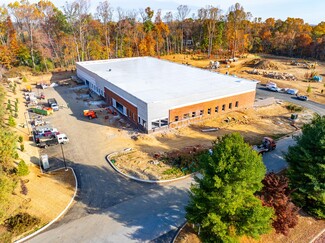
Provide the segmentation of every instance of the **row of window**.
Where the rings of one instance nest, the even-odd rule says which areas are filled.
[[[187,119],[196,117],[197,116],[197,112],[195,111],[191,113],[187,113],[183,115],[183,119]],[[212,108],[208,108],[207,110],[207,114],[210,115],[211,115]],[[221,108],[222,111],[225,111],[226,109],[226,104],[223,104]],[[219,106],[216,106],[214,110],[216,114],[217,113],[219,112]],[[204,114],[204,110],[200,110],[199,112],[199,116],[203,116]],[[229,109],[232,109],[233,105],[232,103],[229,103],[228,106]],[[237,100],[235,103],[235,107],[237,107],[239,106],[239,102]],[[175,122],[178,121],[179,121],[179,116],[175,116]]]

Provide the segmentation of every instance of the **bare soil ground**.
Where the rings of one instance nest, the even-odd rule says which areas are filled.
[[[35,82],[32,78],[28,83],[19,83],[17,86],[17,93],[15,94],[8,90],[8,97],[11,101],[12,105],[17,97],[19,101],[18,117],[16,120],[17,125],[13,129],[17,134],[17,136],[22,136],[24,140],[23,143],[25,148],[23,152],[18,149],[19,157],[24,160],[29,167],[30,172],[29,175],[22,177],[28,190],[27,196],[21,193],[21,183],[20,181],[10,199],[12,205],[8,210],[8,217],[14,215],[19,212],[26,212],[31,215],[35,216],[41,220],[39,227],[40,227],[48,223],[59,215],[63,211],[70,201],[74,193],[75,187],[75,179],[73,173],[70,169],[68,171],[60,170],[59,171],[46,174],[41,173],[38,163],[39,159],[39,152],[37,147],[33,145],[33,142],[29,140],[28,131],[26,124],[25,112],[26,110],[22,93],[19,89],[24,89],[26,85]],[[2,234],[6,234],[6,230],[3,226],[0,232],[0,239]],[[16,147],[19,147],[18,142]]]
[[[261,236],[259,240],[250,239],[250,238],[244,237],[239,241],[242,243],[262,243],[266,242],[279,243],[286,243],[290,242],[301,243],[310,242],[318,233],[324,229],[325,225],[325,220],[317,220],[312,217],[307,215],[302,211],[299,216],[299,221],[298,225],[294,228],[290,230],[288,236],[285,236],[281,234],[277,234],[274,232]],[[178,243],[201,243],[201,242],[197,235],[191,226],[186,225],[177,238],[175,242]],[[324,242],[318,240],[314,242]]]
[[[132,141],[134,152],[128,154],[115,157],[116,162],[115,165],[122,171],[144,179],[169,179],[176,178],[180,174],[165,174],[164,172],[172,167],[171,165],[163,162],[155,163],[154,154],[176,150],[181,150],[186,147],[199,145],[207,148],[211,147],[213,141],[218,137],[233,132],[240,132],[250,144],[259,144],[263,136],[269,136],[274,138],[278,138],[295,131],[296,129],[290,125],[289,119],[291,114],[286,107],[287,104],[274,104],[268,107],[254,108],[222,114],[215,118],[208,119],[190,126],[148,135],[140,135],[136,141]],[[305,123],[309,122],[312,117],[312,113],[306,110],[299,115],[300,119],[296,125],[300,127]],[[207,128],[218,128],[218,131],[210,132],[201,132]]]
[[[325,104],[325,88],[324,84],[325,80],[325,62],[317,62],[317,65],[315,69],[308,69],[303,63],[307,62],[305,60],[269,55],[248,55],[247,58],[241,58],[236,62],[227,65],[222,63],[218,70],[213,70],[224,74],[227,72],[231,75],[235,75],[239,77],[260,81],[262,83],[273,82],[277,83],[279,88],[293,88],[298,89],[300,94],[309,96],[310,100]],[[162,56],[161,58],[167,60],[190,65],[202,68],[208,68],[210,61],[216,59],[209,59],[196,55],[184,55],[179,54],[175,55]],[[265,77],[261,75],[250,74],[246,71],[251,71],[255,69],[259,69],[259,71],[271,71],[291,74],[298,78],[296,81],[282,80]],[[313,72],[314,71],[323,77],[323,82],[306,82],[305,74]],[[306,91],[309,85],[312,87],[312,92],[308,95]],[[299,66],[290,64],[293,60],[301,63]],[[260,61],[255,64],[257,65],[251,65],[257,58]],[[310,63],[314,63],[312,60]]]

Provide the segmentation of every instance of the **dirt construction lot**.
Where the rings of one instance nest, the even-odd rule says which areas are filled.
[[[234,75],[248,79],[261,81],[261,83],[273,82],[277,83],[279,88],[293,88],[298,89],[300,94],[304,95],[308,95],[310,99],[320,103],[325,104],[325,88],[324,84],[325,80],[325,63],[321,62],[309,61],[298,59],[268,55],[250,55],[245,58],[238,59],[238,61],[227,64],[221,64],[219,70],[212,69],[212,71],[216,71],[224,74],[228,71],[229,75]],[[185,64],[187,63],[193,66],[203,68],[209,68],[210,60],[218,60],[217,58],[213,57],[209,60],[204,56],[201,57],[197,55],[170,55],[168,56],[163,56],[160,58],[172,61]],[[314,73],[323,77],[323,82],[307,82],[305,75]],[[280,74],[279,75],[275,75],[281,79],[268,77],[262,73]],[[309,84],[313,90],[309,93],[306,92]],[[287,80],[282,79],[280,78],[285,76],[289,77]],[[311,67],[316,63],[315,69]],[[295,80],[291,79],[295,76]]]

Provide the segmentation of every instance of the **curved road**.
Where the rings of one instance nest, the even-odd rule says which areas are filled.
[[[60,102],[69,103],[70,109],[60,110],[61,116],[54,116],[53,124],[61,124],[60,130],[65,131],[70,137],[70,144],[65,146],[65,154],[69,165],[73,167],[77,175],[79,184],[78,193],[75,204],[61,220],[42,233],[33,238],[28,242],[149,242],[180,226],[185,221],[184,217],[185,213],[184,207],[188,200],[188,190],[194,179],[191,178],[161,186],[135,182],[124,178],[115,173],[105,160],[105,155],[110,152],[110,148],[100,144],[109,144],[109,138],[101,131],[100,126],[94,121],[88,122],[77,115],[82,113],[83,108],[67,89],[59,87],[56,91],[49,89],[45,95],[55,97]],[[305,102],[297,100],[289,95],[267,91],[258,85],[256,97],[274,97],[302,105],[324,115],[325,106],[309,101]],[[272,158],[265,158],[265,163],[269,170],[280,170],[285,164],[273,168]],[[53,155],[60,157],[60,152],[56,150]],[[279,154],[279,162],[284,161]],[[288,141],[288,145],[293,142]]]

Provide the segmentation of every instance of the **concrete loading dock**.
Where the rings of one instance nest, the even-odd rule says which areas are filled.
[[[255,98],[256,82],[204,70],[149,57],[138,57],[136,58],[129,58],[82,62],[77,62],[77,76],[87,84],[91,90],[105,98],[108,104],[113,106],[117,110],[135,124],[147,132],[152,132],[164,128],[175,127],[193,122],[193,121],[215,116],[220,113],[252,106]]]

